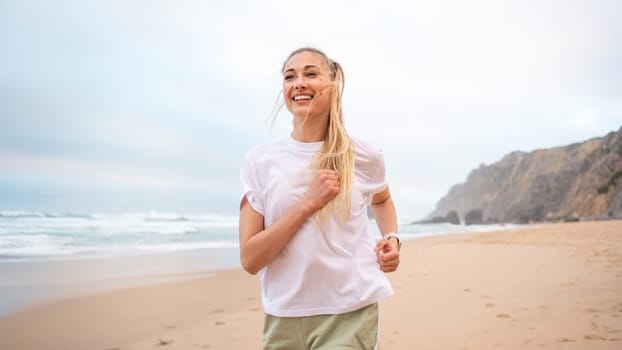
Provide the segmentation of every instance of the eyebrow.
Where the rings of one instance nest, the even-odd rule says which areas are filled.
[[[314,68],[318,69],[320,68],[314,65],[306,65],[305,67],[304,65],[304,70],[311,69],[309,68]],[[286,72],[295,71],[295,69],[294,68],[290,68],[286,70],[285,69],[284,73]]]

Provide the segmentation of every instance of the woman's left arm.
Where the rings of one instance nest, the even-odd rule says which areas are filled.
[[[380,231],[383,236],[389,233],[397,233],[397,218],[394,204],[388,187],[383,191],[375,194],[372,198],[371,207],[375,220]],[[376,246],[376,252],[381,269],[385,272],[392,272],[397,270],[400,261],[399,246],[399,240],[394,237],[387,239],[382,239]]]

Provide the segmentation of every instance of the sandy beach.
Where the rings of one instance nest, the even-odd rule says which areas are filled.
[[[396,294],[381,303],[381,349],[392,349],[622,349],[622,221],[545,224],[535,228],[484,233],[456,234],[408,241],[403,245],[401,269],[389,276]],[[231,269],[194,279],[107,291],[69,298],[0,318],[0,350],[56,349],[102,350],[181,349],[260,349],[263,317],[258,279],[238,269]]]

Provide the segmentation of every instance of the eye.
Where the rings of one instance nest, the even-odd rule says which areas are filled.
[[[308,77],[316,77],[317,75],[317,73],[315,72],[307,72],[306,75]]]
[[[288,81],[293,79],[294,77],[294,75],[290,74],[288,74],[284,76],[284,81]]]

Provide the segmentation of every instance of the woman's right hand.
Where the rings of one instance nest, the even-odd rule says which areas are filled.
[[[339,194],[340,188],[340,181],[339,176],[336,171],[327,169],[322,169],[317,171],[316,175],[309,188],[303,197],[313,212],[319,210]]]
[[[243,198],[240,207],[239,237],[240,243],[240,257],[243,268],[254,275],[273,260],[309,217],[315,212],[323,207],[339,193],[340,189],[339,177],[335,171],[329,170],[319,170],[304,196],[276,222],[267,229],[264,225],[264,216],[252,208],[246,197]]]

